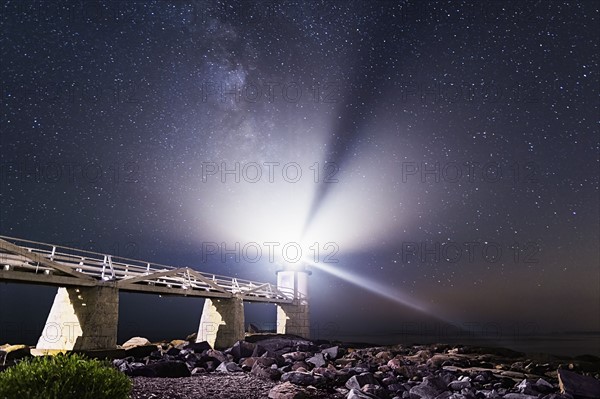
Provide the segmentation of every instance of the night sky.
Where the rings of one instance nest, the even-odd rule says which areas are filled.
[[[312,337],[396,343],[409,335],[436,336],[435,340],[521,340],[534,335],[600,332],[600,256],[598,94],[599,3],[594,1],[446,1],[423,3],[416,1],[60,1],[2,0],[0,46],[1,102],[0,125],[0,234],[75,247],[247,279],[274,282],[277,268],[295,262],[298,247],[310,271]],[[182,337],[196,331],[203,300],[121,293],[119,343],[135,334],[157,339]],[[0,342],[34,341],[41,331],[56,288],[1,283],[0,288]],[[268,329],[276,322],[274,305],[247,305],[246,320]],[[598,333],[576,351],[600,354]],[[572,353],[561,340],[543,349]]]

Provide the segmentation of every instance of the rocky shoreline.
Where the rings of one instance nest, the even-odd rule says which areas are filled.
[[[168,342],[152,343],[143,338],[135,337],[123,344],[122,349],[115,351],[87,353],[92,356],[110,358],[114,366],[132,378],[134,384],[132,399],[240,398],[245,399],[264,398],[279,399],[323,398],[356,399],[600,399],[600,358],[589,356],[569,358],[546,355],[528,355],[503,348],[486,348],[438,344],[434,345],[403,345],[363,348],[348,343],[314,342],[293,336],[271,335],[253,335],[225,350],[215,350],[206,342],[194,342],[196,337]],[[5,359],[14,361],[20,349],[4,355]]]

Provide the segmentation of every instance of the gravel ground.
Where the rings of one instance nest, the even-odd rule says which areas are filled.
[[[277,383],[260,379],[247,374],[211,374],[180,378],[159,378],[133,377],[133,388],[132,399],[138,399],[250,399],[266,399],[270,390]]]

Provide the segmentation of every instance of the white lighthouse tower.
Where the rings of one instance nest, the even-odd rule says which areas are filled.
[[[277,271],[277,286],[284,292],[291,295],[293,292],[293,302],[288,304],[281,304],[277,305],[277,333],[284,334],[291,334],[306,338],[310,338],[309,306],[308,299],[308,277],[311,273],[306,267],[304,263],[297,263],[299,264],[287,265]]]

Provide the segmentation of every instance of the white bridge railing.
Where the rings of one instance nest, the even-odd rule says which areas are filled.
[[[7,277],[10,271],[30,272],[34,275],[59,275],[83,278],[92,278],[98,281],[116,281],[117,286],[122,290],[151,292],[153,287],[160,288],[163,293],[165,288],[173,290],[175,295],[184,295],[181,290],[202,296],[202,292],[220,293],[224,296],[238,296],[245,300],[257,300],[273,302],[288,302],[301,297],[291,289],[277,287],[270,283],[264,283],[202,272],[186,267],[178,268],[170,266],[93,252],[90,251],[4,236],[0,236],[0,264],[2,276]]]

